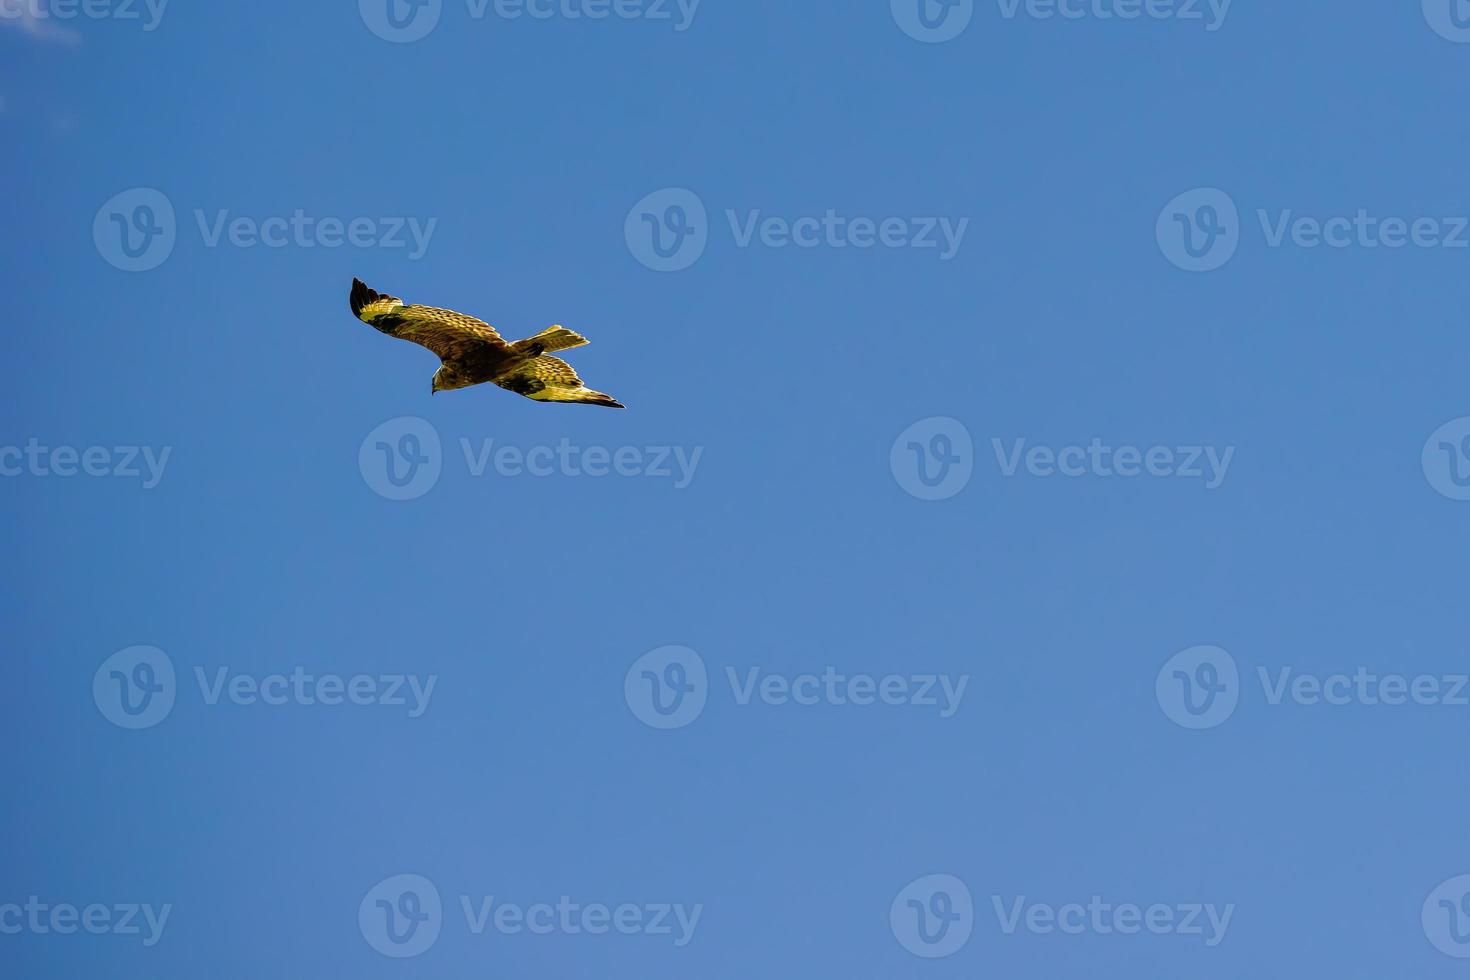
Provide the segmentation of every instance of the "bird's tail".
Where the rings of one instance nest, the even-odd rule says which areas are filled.
[[[588,389],[583,389],[578,392],[579,397],[574,400],[579,403],[595,405],[612,408],[623,409],[627,407],[608,394]]]
[[[563,326],[554,325],[532,337],[516,342],[513,346],[523,352],[552,353],[585,345],[589,343],[586,338]]]

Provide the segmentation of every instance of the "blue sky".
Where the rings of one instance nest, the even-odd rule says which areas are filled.
[[[242,6],[0,3],[0,174],[10,192],[0,262],[11,306],[0,369],[11,407],[0,443],[7,653],[0,973],[24,977],[919,976],[1457,976],[1470,949],[1470,860],[1460,751],[1470,706],[1462,557],[1470,540],[1467,129],[1470,4],[1019,2],[525,1]],[[346,308],[352,277],[410,300],[478,314],[512,338],[563,323],[592,339],[566,359],[629,410],[538,404],[489,386],[430,396],[431,353],[377,334]]]

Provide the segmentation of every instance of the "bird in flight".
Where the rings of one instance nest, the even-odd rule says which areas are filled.
[[[487,382],[537,401],[588,404],[621,409],[625,406],[609,395],[587,388],[569,364],[550,354],[588,344],[587,338],[557,324],[532,337],[507,343],[491,325],[473,317],[446,309],[404,304],[400,299],[377,292],[354,277],[349,301],[353,314],[382,333],[419,344],[439,356],[442,363],[432,378],[431,393],[463,388]]]

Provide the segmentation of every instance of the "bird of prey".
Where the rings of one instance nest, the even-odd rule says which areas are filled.
[[[382,333],[419,344],[439,356],[442,363],[432,378],[431,393],[463,388],[487,382],[537,401],[588,404],[620,409],[626,407],[608,394],[588,389],[568,363],[550,354],[588,344],[587,338],[557,324],[532,337],[507,343],[491,325],[473,317],[446,309],[404,304],[400,299],[377,292],[354,277],[349,302],[353,314]]]

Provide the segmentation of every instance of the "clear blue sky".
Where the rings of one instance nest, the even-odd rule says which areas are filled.
[[[1469,705],[1271,702],[1280,673],[1453,677],[1470,671],[1464,600],[1470,505],[1420,460],[1432,432],[1470,414],[1470,249],[1375,242],[1392,217],[1447,237],[1468,213],[1470,51],[1445,6],[1436,32],[1419,4],[1233,3],[1224,19],[1104,18],[1089,0],[1078,20],[981,0],[957,37],[926,44],[917,11],[887,2],[712,0],[656,17],[512,17],[444,0],[432,32],[398,44],[382,3],[169,4],[160,19],[7,17],[0,24],[0,173],[8,190],[0,262],[8,303],[0,368],[8,409],[0,444],[5,652],[0,974],[19,977],[815,977],[1461,976],[1462,889],[1430,893],[1470,869],[1464,762]],[[478,314],[515,338],[561,322],[593,340],[567,359],[629,410],[537,404],[490,386],[430,396],[431,353],[376,334],[346,308],[352,276],[395,295]],[[475,930],[460,905],[559,903],[702,907],[691,936]],[[1111,904],[1234,907],[1223,937],[1004,929],[1018,898],[1036,917],[1094,897]],[[1234,713],[1207,728],[1178,725],[1171,656],[1204,644],[1227,652],[1235,678],[1180,660],[1183,677],[1233,683]],[[433,883],[438,937],[411,960],[379,955],[372,923],[427,908],[388,879],[407,873]],[[904,922],[954,906],[904,889],[927,874],[963,881],[974,910],[968,941],[941,951]],[[1171,473],[1195,447],[1232,454],[1220,478],[1104,475],[1128,446]],[[904,701],[931,675],[966,684],[956,706],[849,702],[856,674]],[[21,908],[30,902],[107,906],[107,934],[59,934]],[[433,686],[424,705],[352,704],[342,691],[360,674],[372,700],[399,674]],[[156,267],[127,272],[118,224],[173,233]],[[154,720],[105,707],[118,678],[165,686]],[[400,501],[381,464],[401,449],[428,460],[422,495]],[[171,908],[156,945],[113,929],[127,903]],[[1179,232],[1203,234],[1223,221],[1223,266],[1192,272]],[[1310,225],[1363,213],[1346,247],[1310,247]],[[691,688],[670,716],[638,701],[653,677]],[[407,217],[432,230],[423,249],[372,244]],[[652,228],[703,253],[661,272]],[[1453,425],[1426,453],[1470,468]]]

